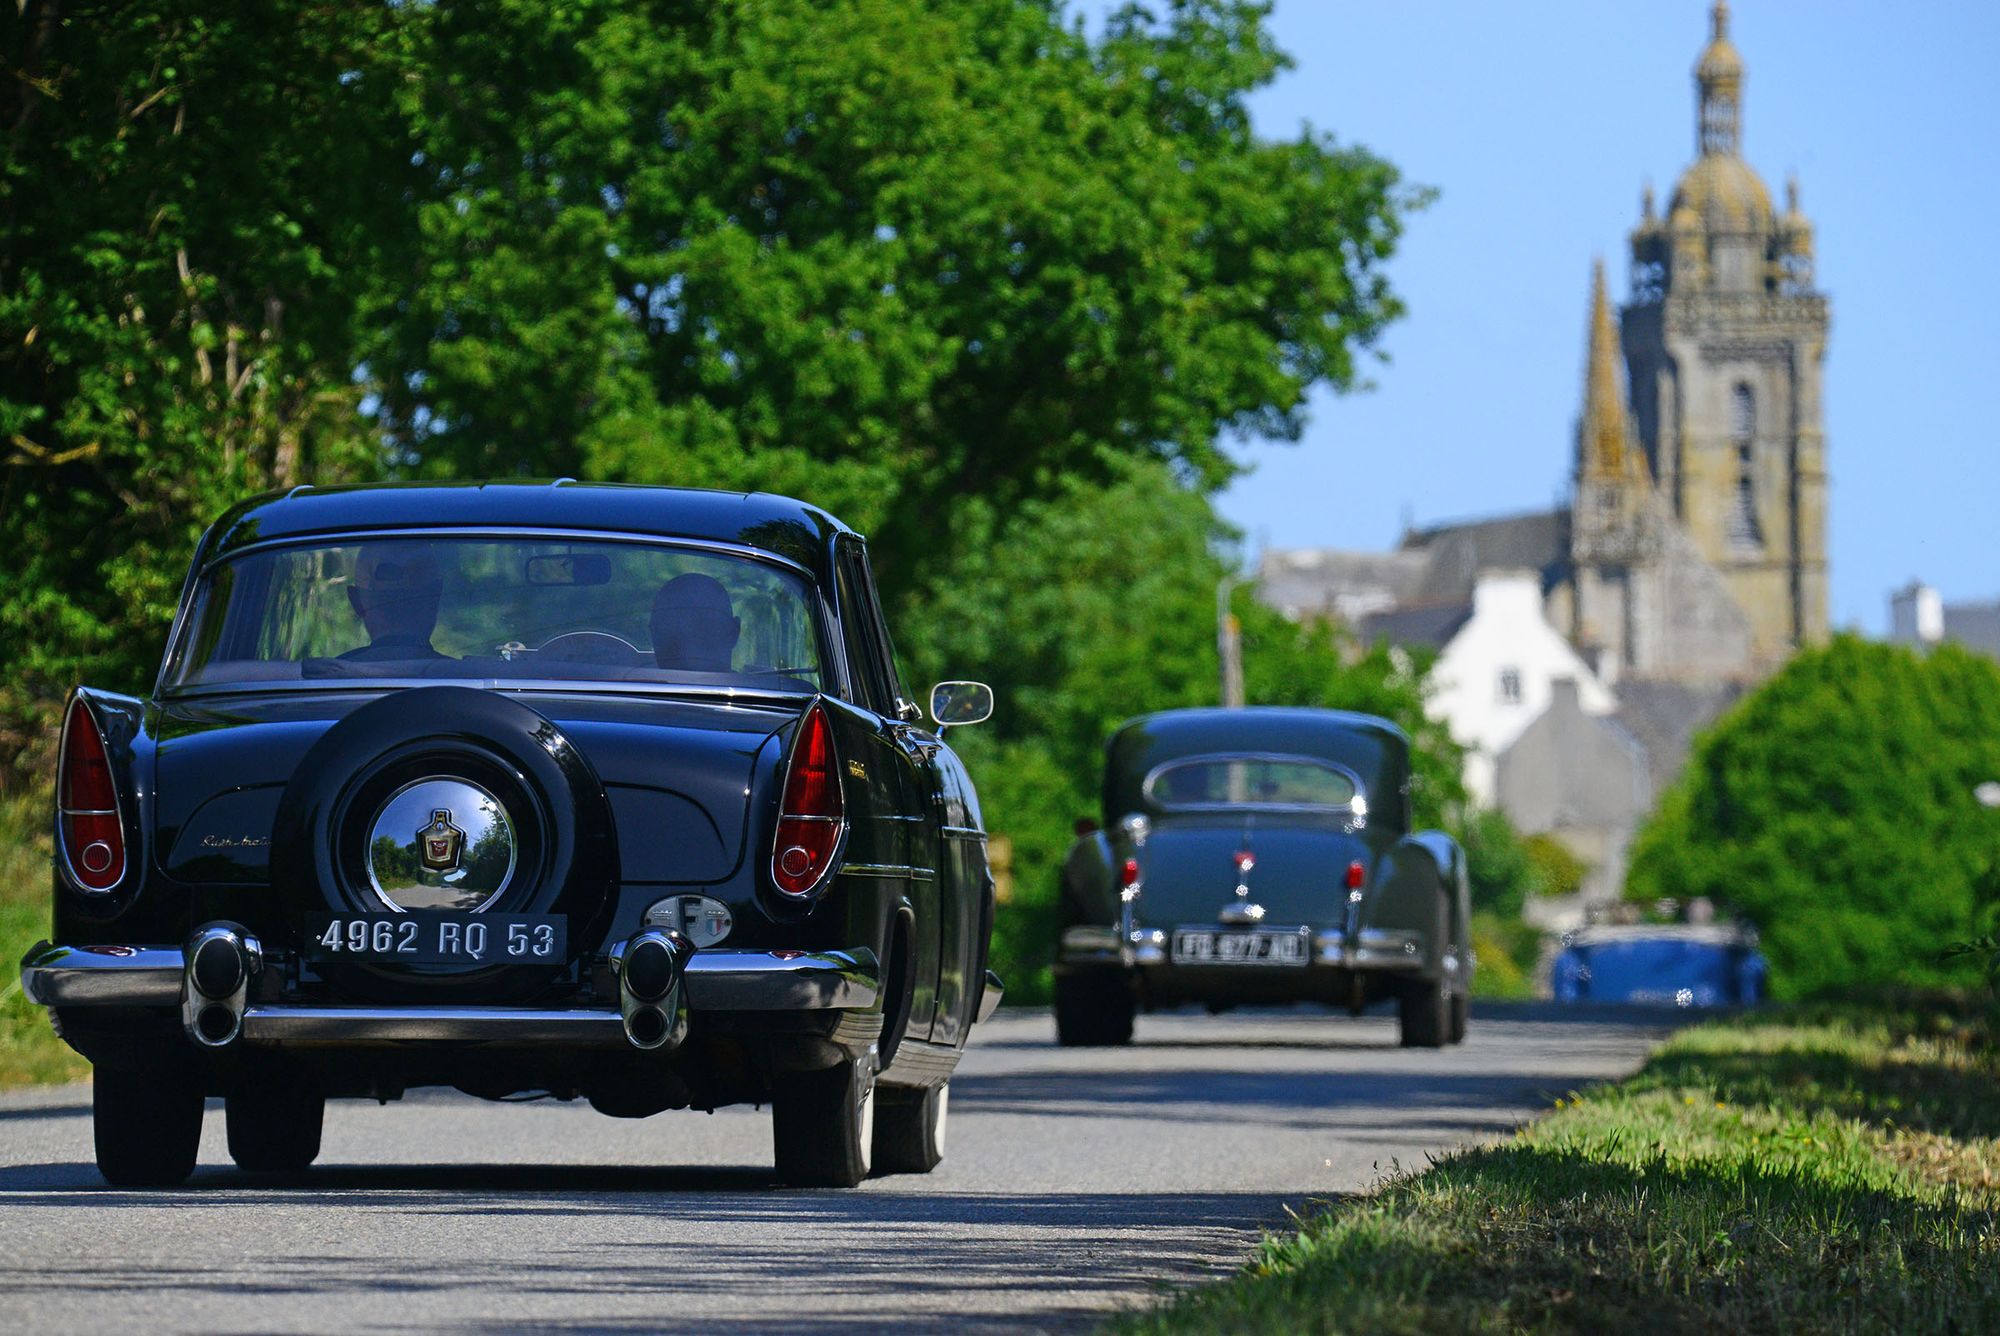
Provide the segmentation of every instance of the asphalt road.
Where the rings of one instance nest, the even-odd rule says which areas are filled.
[[[880,1178],[853,1192],[779,1190],[770,1179],[768,1115],[751,1109],[623,1121],[551,1102],[504,1106],[433,1092],[384,1107],[346,1100],[330,1106],[321,1165],[297,1180],[274,1182],[237,1173],[227,1159],[219,1106],[211,1104],[200,1168],[186,1191],[142,1194],[105,1188],[91,1164],[87,1089],[80,1086],[0,1097],[0,1324],[10,1330],[581,1332],[687,1330],[1074,1329],[1169,1286],[1227,1271],[1297,1203],[1365,1189],[1396,1164],[1501,1133],[1571,1088],[1633,1069],[1671,1018],[1524,1007],[1481,1012],[1464,1047],[1439,1052],[1400,1050],[1389,1018],[1290,1013],[1143,1017],[1130,1050],[1058,1050],[1046,1014],[1004,1015],[982,1028],[953,1088],[947,1161],[929,1176]]]

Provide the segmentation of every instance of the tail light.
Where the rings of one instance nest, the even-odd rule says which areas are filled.
[[[122,881],[126,866],[124,827],[104,742],[94,717],[86,703],[79,698],[73,702],[64,725],[58,781],[58,823],[64,856],[71,876],[86,891],[101,893],[110,891]]]
[[[831,726],[824,707],[816,702],[803,717],[788,759],[772,858],[772,878],[779,891],[791,897],[808,897],[824,884],[845,827],[844,803],[836,766]]]
[[[1363,863],[1357,860],[1350,862],[1346,871],[1345,884],[1350,891],[1357,891],[1361,889],[1365,880],[1365,869]]]

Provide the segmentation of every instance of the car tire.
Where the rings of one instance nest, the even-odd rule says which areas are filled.
[[[198,1154],[204,1105],[202,1091],[192,1080],[179,1073],[98,1068],[93,1071],[92,1106],[96,1163],[103,1178],[114,1187],[172,1187],[185,1183],[194,1169]]]
[[[873,1063],[869,1060],[850,1060],[824,1070],[786,1075],[777,1082],[772,1094],[774,1154],[777,1176],[786,1184],[799,1187],[854,1187],[867,1177],[871,1167],[874,1139],[875,1101]]]
[[[317,1090],[291,1082],[279,1081],[257,1085],[228,1095],[225,1106],[229,1154],[241,1169],[253,1172],[301,1172],[316,1160],[321,1150],[325,1099]]]
[[[878,1090],[873,1154],[875,1174],[928,1173],[944,1159],[948,1114],[949,1088],[948,1082],[918,1090]]]
[[[1458,1044],[1465,1040],[1469,1026],[1469,996],[1464,993],[1453,994],[1450,1001],[1449,1043]]]
[[[1132,1041],[1136,1004],[1122,976],[1106,971],[1088,971],[1059,976],[1055,981],[1054,1006],[1058,1043],[1065,1047],[1125,1046]]]
[[[1450,1031],[1450,999],[1441,982],[1413,981],[1405,987],[1399,998],[1400,1041],[1403,1047],[1438,1048],[1447,1044]]]

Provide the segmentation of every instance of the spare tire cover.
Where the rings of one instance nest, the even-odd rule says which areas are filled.
[[[273,879],[296,942],[304,946],[310,921],[323,915],[398,909],[416,915],[445,910],[566,916],[568,953],[561,962],[436,964],[315,962],[317,972],[343,994],[375,1000],[518,1000],[545,989],[602,939],[615,907],[618,868],[612,811],[601,782],[588,761],[553,722],[517,699],[473,688],[442,686],[401,690],[369,702],[334,725],[303,756],[280,801],[273,834]],[[460,811],[453,821],[496,836],[486,844],[493,852],[466,885],[450,890],[384,883],[369,846],[381,826],[437,794],[455,794],[473,810]]]

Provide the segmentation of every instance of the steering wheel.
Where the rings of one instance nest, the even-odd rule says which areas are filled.
[[[615,634],[599,631],[575,631],[553,637],[538,648],[536,654],[553,662],[598,664],[630,667],[647,657],[636,646]]]

